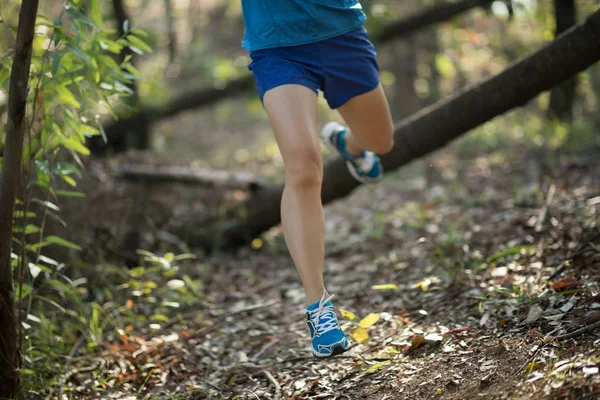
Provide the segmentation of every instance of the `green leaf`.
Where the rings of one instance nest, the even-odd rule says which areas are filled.
[[[67,148],[77,152],[83,155],[89,155],[91,151],[76,138],[72,137],[68,137],[70,138],[64,139],[60,142],[63,146]]]
[[[105,66],[118,73],[122,71],[120,67],[117,63],[112,57],[102,54],[97,56],[97,59]]]
[[[34,225],[30,224],[27,224],[25,228],[25,234],[31,234],[36,233],[40,231],[40,228]]]
[[[96,121],[98,125],[99,129],[101,133],[101,135],[105,144],[108,142],[106,133],[100,120],[100,118],[97,118]]]
[[[152,48],[141,39],[136,36],[132,35],[128,35],[130,36],[127,36],[127,40],[134,46],[143,51],[148,53],[152,53],[153,52]]]
[[[57,72],[60,65],[60,60],[61,58],[59,53],[55,51],[53,51],[52,53],[51,51],[52,65],[51,71],[53,76],[55,76]]]
[[[489,263],[509,255],[514,255],[519,254],[523,252],[529,253],[535,250],[535,246],[525,245],[523,246],[517,246],[502,250],[490,256],[487,260],[488,264]]]
[[[148,33],[142,29],[138,28],[139,27],[135,27],[131,29],[130,33],[131,33],[143,38],[148,38]]]
[[[97,25],[100,27],[103,27],[101,12],[99,4],[100,3],[96,0],[89,0],[89,5],[90,11],[89,9],[90,16],[92,20]]]
[[[76,187],[77,184],[75,180],[71,177],[67,175],[61,175],[61,178],[66,182],[73,187]]]
[[[121,44],[109,39],[103,38],[103,39],[99,41],[101,48],[114,54],[120,54],[123,47]]]
[[[76,197],[80,198],[85,197],[85,194],[80,192],[75,191],[59,190],[55,190],[55,194],[58,196],[67,197]]]
[[[96,128],[86,124],[80,124],[79,126],[84,135],[95,136],[96,136],[100,135],[100,131]]]
[[[23,218],[24,216],[28,218],[31,218],[36,217],[36,213],[32,212],[27,212],[26,216],[23,211],[19,210],[18,210],[14,212],[14,217],[17,218]]]
[[[65,85],[59,85],[61,86],[56,86],[55,89],[57,93],[57,99],[61,102],[65,104],[70,105],[78,109],[82,106],[81,105],[76,99],[72,92],[67,89]]]
[[[23,283],[22,285],[17,286],[16,290],[17,298],[18,299],[20,300],[24,298],[31,293],[31,287],[28,285]]]
[[[47,243],[54,244],[65,247],[80,251],[82,250],[82,248],[76,244],[61,238],[57,236],[52,235],[45,238],[45,239]]]
[[[391,363],[391,361],[382,361],[384,362],[380,362],[373,365],[366,370],[365,370],[364,374],[372,374],[380,371],[387,365]]]
[[[79,58],[89,65],[91,64],[91,60],[88,55],[83,52],[83,50],[73,45],[69,44],[65,46],[74,54]]]
[[[0,70],[0,86],[2,86],[6,81],[10,75],[10,71],[7,65],[6,65],[1,69]]]
[[[162,314],[155,314],[151,316],[151,319],[159,321],[168,322],[169,320],[170,319],[166,316]]]

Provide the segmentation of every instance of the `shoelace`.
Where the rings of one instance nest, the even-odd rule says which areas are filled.
[[[310,318],[314,325],[316,330],[315,335],[319,336],[328,332],[339,328],[336,318],[334,307],[324,305],[331,300],[335,296],[332,295],[325,299],[325,294],[320,301],[318,307],[313,310],[309,311]]]

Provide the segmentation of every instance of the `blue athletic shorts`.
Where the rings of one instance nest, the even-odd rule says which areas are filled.
[[[250,52],[252,61],[248,68],[254,73],[258,91],[261,101],[267,91],[279,86],[289,84],[296,84],[304,86],[314,91],[322,90],[329,105],[332,109],[338,108],[354,97],[368,92],[376,88],[379,84],[378,67],[375,48],[368,39],[367,31],[362,27],[348,33],[318,42],[304,45],[263,49]]]

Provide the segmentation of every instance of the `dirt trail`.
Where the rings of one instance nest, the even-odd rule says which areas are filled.
[[[438,156],[424,175],[418,165],[396,173],[376,188],[361,188],[354,195],[327,208],[327,245],[326,280],[337,307],[344,311],[346,332],[353,337],[353,349],[343,356],[324,361],[315,360],[308,352],[308,333],[303,319],[303,295],[295,270],[283,248],[281,234],[276,230],[266,235],[262,248],[207,259],[186,269],[185,273],[202,278],[206,299],[197,309],[174,320],[133,347],[124,345],[92,363],[108,376],[114,376],[111,392],[134,398],[345,399],[579,399],[600,397],[600,337],[595,329],[566,340],[552,339],[600,321],[599,267],[600,263],[600,162],[564,157],[552,167],[543,169],[526,158],[492,157],[463,161],[451,156]],[[72,374],[73,382],[85,382],[90,371]],[[82,388],[81,396],[94,398],[97,389]],[[370,314],[377,314],[377,321],[362,320]]]

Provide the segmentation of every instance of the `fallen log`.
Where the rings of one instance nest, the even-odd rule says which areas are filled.
[[[117,176],[123,179],[153,183],[178,183],[199,185],[210,187],[239,190],[254,192],[258,191],[264,184],[257,177],[252,174],[244,172],[234,172],[176,166],[161,166],[133,165],[122,165],[117,172]]]
[[[100,139],[96,139],[92,142],[91,149],[95,155],[102,155],[107,147],[114,147],[115,153],[127,150],[126,144],[120,145],[119,137],[124,136],[125,132],[135,131],[137,127],[142,126],[150,127],[154,122],[171,117],[188,110],[196,109],[213,104],[225,98],[250,92],[254,89],[254,79],[251,74],[240,78],[234,79],[219,87],[204,88],[181,95],[163,106],[143,108],[129,117],[118,120],[106,127],[105,131],[108,143],[105,145]],[[371,38],[374,42],[383,44],[400,37],[408,35],[437,23],[446,21],[460,14],[476,7],[492,3],[494,0],[463,0],[458,2],[445,4],[428,8],[414,15],[389,24]],[[118,146],[111,146],[116,142]]]
[[[503,72],[461,90],[452,96],[418,112],[398,123],[395,129],[395,146],[382,160],[387,171],[392,171],[442,147],[463,134],[503,113],[523,105],[541,93],[548,90],[589,67],[600,59],[600,11],[596,11],[583,22],[566,31],[555,40],[532,54],[513,63]],[[224,217],[201,221],[191,221],[176,229],[177,234],[192,245],[208,248],[215,246],[226,247],[237,247],[248,243],[263,232],[280,223],[280,204],[283,184],[264,187],[248,200],[229,210]],[[324,204],[346,196],[359,185],[349,174],[343,161],[339,159],[327,164],[325,168],[322,198]],[[215,240],[215,231],[221,233]]]
[[[427,8],[413,15],[390,24],[384,27],[380,33],[375,39],[378,43],[383,43],[399,37],[406,36],[420,30],[435,24],[447,21],[458,15],[477,7],[493,3],[496,0],[463,0],[456,2],[443,4]]]

